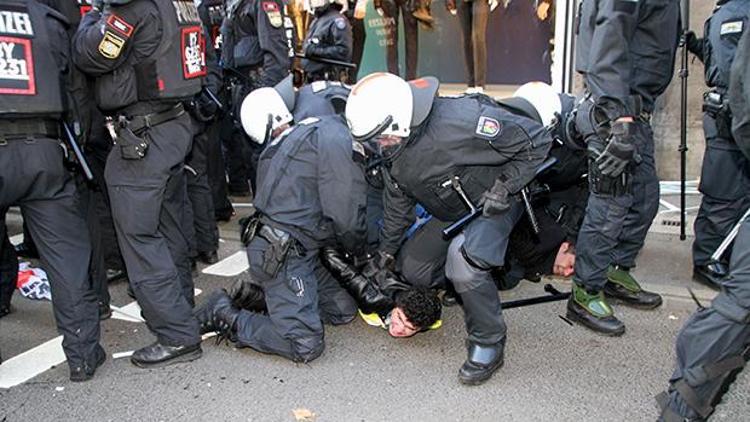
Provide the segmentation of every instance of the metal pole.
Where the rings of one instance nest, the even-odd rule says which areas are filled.
[[[681,10],[682,32],[681,42],[682,54],[681,67],[680,71],[681,85],[680,144],[679,148],[680,156],[680,238],[683,242],[686,238],[686,170],[686,163],[688,147],[687,144],[687,118],[688,96],[688,75],[689,77],[688,62],[687,33],[688,33],[690,24],[689,19],[689,0],[681,0]]]

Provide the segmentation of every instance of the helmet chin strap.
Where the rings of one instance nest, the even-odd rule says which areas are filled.
[[[265,144],[269,141],[271,140],[271,136],[273,131],[273,115],[269,113],[268,116],[267,122],[264,139],[263,140],[263,144]]]

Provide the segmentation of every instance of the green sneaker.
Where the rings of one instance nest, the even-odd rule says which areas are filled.
[[[615,317],[612,309],[605,299],[603,292],[591,293],[581,286],[573,284],[572,294],[567,305],[567,318],[580,324],[594,331],[611,336],[617,336],[622,335],[625,331],[625,325]]]
[[[639,284],[630,273],[628,268],[613,265],[609,267],[607,275],[608,280],[603,290],[606,295],[631,306],[647,309],[653,309],[659,307],[662,303],[661,295],[643,290]]]

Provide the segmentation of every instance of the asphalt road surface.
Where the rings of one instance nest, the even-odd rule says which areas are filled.
[[[658,412],[653,397],[665,388],[673,367],[675,335],[695,306],[687,297],[686,287],[692,287],[706,303],[713,293],[690,281],[689,245],[669,235],[651,234],[635,274],[649,288],[665,294],[665,305],[656,311],[640,311],[616,305],[616,311],[628,327],[623,338],[603,337],[563,321],[564,302],[508,310],[505,314],[509,329],[505,366],[484,386],[466,387],[457,381],[457,370],[465,358],[463,316],[459,307],[445,309],[442,328],[407,339],[391,340],[383,330],[368,326],[359,319],[346,326],[326,328],[326,353],[310,364],[295,364],[281,358],[206,340],[203,344],[203,357],[195,362],[148,370],[133,367],[127,358],[113,359],[111,354],[136,349],[154,340],[143,323],[111,318],[102,324],[103,343],[109,357],[91,382],[76,384],[69,382],[67,364],[60,364],[10,389],[0,389],[0,421],[489,421],[654,421]],[[27,353],[57,336],[49,302],[30,301],[17,295],[14,299],[14,313],[0,320],[0,349],[7,364],[16,356],[24,369],[33,365],[34,356]],[[750,371],[742,373],[711,420],[750,421]],[[212,289],[229,287],[234,279],[203,274],[201,265],[195,275],[196,288],[203,290],[198,302]],[[220,256],[225,259],[240,250],[234,221],[223,225]],[[542,285],[524,282],[518,288],[501,294],[504,301],[542,294]],[[112,304],[121,308],[131,303],[124,281],[111,284]],[[20,233],[19,216],[9,215],[10,234]],[[556,284],[561,289],[568,288],[564,282]]]

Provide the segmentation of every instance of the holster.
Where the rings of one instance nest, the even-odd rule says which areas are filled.
[[[139,160],[145,157],[149,144],[148,140],[144,137],[137,136],[130,127],[131,121],[124,116],[118,116],[116,121],[109,119],[107,125],[110,127],[115,145],[119,147],[121,157],[125,160]]]
[[[633,164],[628,165],[624,172],[617,177],[604,176],[601,173],[594,157],[589,157],[588,165],[589,171],[588,175],[589,181],[590,191],[595,194],[608,195],[618,197],[627,194],[631,192],[631,185],[633,168]]]
[[[714,119],[716,126],[718,136],[722,138],[729,139],[732,137],[731,127],[732,121],[732,115],[726,95],[725,95],[713,90],[703,94],[703,105],[702,109],[706,114]]]
[[[279,230],[267,225],[262,225],[258,231],[257,235],[266,240],[269,244],[263,254],[263,261],[262,268],[265,273],[271,277],[275,277],[283,265],[295,241],[289,234],[281,230]]]

